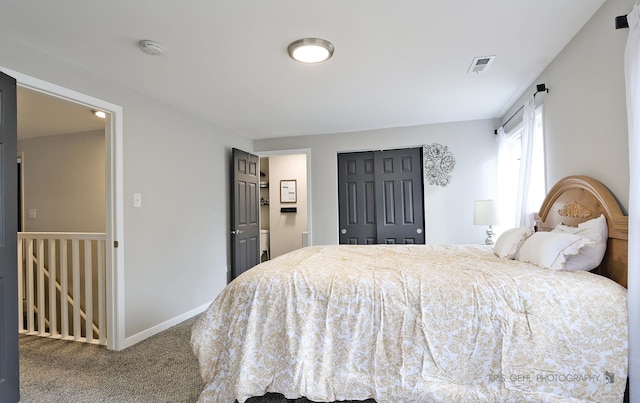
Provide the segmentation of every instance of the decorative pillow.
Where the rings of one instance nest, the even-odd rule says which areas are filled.
[[[601,214],[598,218],[592,219],[582,223],[575,227],[559,224],[552,232],[576,234],[590,239],[594,241],[595,245],[587,245],[582,248],[577,255],[570,256],[564,264],[564,270],[580,270],[587,271],[592,270],[599,266],[604,256],[606,249],[608,237],[608,228],[605,216]]]
[[[583,246],[595,243],[588,238],[574,234],[557,232],[537,232],[527,238],[520,248],[516,256],[516,260],[532,263],[543,268],[555,270],[563,270],[565,261],[569,256],[577,254]]]
[[[518,250],[527,238],[535,231],[530,227],[525,226],[523,227],[518,227],[510,229],[502,233],[498,238],[494,246],[494,251],[497,256],[508,259],[514,259],[515,256]]]

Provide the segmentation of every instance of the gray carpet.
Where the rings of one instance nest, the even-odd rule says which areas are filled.
[[[120,403],[139,402],[167,403],[196,402],[203,385],[199,374],[197,361],[191,350],[190,341],[191,330],[196,318],[192,318],[120,352],[110,351],[103,347],[79,343],[47,339],[34,336],[20,336],[20,367],[21,403],[71,403],[116,402]],[[311,403],[306,398],[291,400],[275,393],[266,396],[249,399],[247,403]],[[376,403],[371,399],[366,403]]]
[[[110,351],[103,347],[79,343],[55,340],[31,336],[20,336],[20,366],[21,402],[195,402],[203,386],[198,370],[198,366],[189,344],[191,328],[194,322],[193,318],[120,352]]]

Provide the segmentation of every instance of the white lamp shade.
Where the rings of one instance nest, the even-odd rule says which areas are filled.
[[[474,225],[494,225],[498,223],[498,213],[497,204],[495,200],[475,200],[474,219]]]

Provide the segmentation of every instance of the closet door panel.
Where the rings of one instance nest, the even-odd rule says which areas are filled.
[[[424,195],[422,161],[422,148],[413,148],[411,149],[387,150],[376,153],[374,161],[376,165],[376,189],[383,189],[377,193],[378,201],[384,207],[377,210],[378,218],[377,233],[378,243],[413,244],[425,244],[424,227]]]
[[[377,236],[375,184],[374,175],[374,152],[362,152],[358,153],[338,154],[338,172],[339,224],[339,244],[365,244],[376,243]]]

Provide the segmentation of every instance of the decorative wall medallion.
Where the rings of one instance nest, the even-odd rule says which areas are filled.
[[[431,185],[446,186],[451,182],[451,173],[455,166],[455,159],[452,153],[448,151],[448,147],[437,143],[423,146],[423,152],[424,172],[425,178]]]
[[[562,209],[558,210],[558,215],[573,218],[586,218],[592,216],[592,211],[580,204],[574,201],[572,203],[565,205]]]

